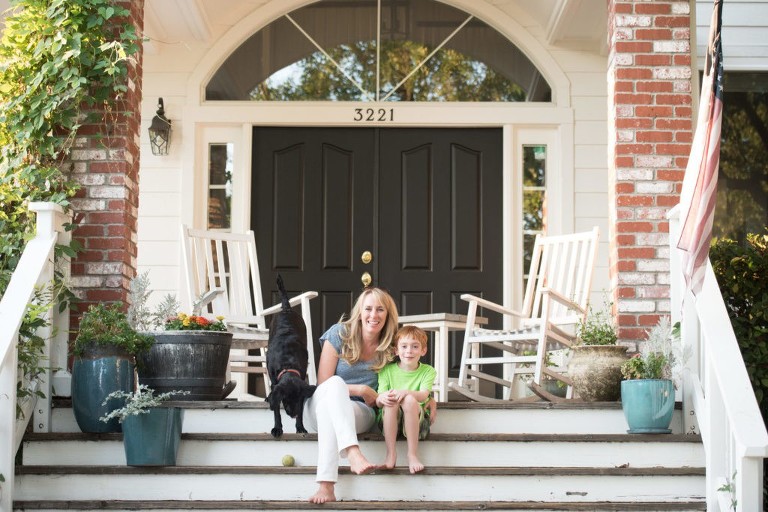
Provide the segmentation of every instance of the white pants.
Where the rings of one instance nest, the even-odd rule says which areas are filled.
[[[350,400],[348,387],[344,380],[337,376],[333,376],[318,386],[312,397],[305,401],[303,416],[305,426],[309,431],[318,432],[318,442],[317,482],[337,482],[338,476],[339,458],[346,458],[347,448],[358,445],[357,434],[370,430],[374,423],[375,417],[374,410],[361,402]]]

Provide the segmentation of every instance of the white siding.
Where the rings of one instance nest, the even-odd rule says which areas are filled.
[[[768,3],[764,0],[726,0],[723,4],[723,24],[722,35],[724,59],[725,70],[754,71],[768,71]],[[712,0],[696,0],[696,33],[698,70],[702,70],[704,65],[704,56],[708,40],[709,30],[713,4]]]

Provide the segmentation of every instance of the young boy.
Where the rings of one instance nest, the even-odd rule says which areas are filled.
[[[402,431],[407,440],[409,469],[411,473],[421,472],[425,468],[418,456],[418,441],[427,437],[434,417],[430,410],[431,392],[437,371],[431,366],[420,362],[420,358],[427,353],[427,335],[425,331],[415,326],[406,326],[399,329],[394,338],[396,353],[400,359],[385,366],[378,374],[378,396],[375,402],[380,409],[377,418],[379,426],[384,434],[386,446],[386,455],[383,467],[389,469],[394,468],[396,463],[396,440],[402,424]]]

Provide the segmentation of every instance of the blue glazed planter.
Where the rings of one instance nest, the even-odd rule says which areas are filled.
[[[621,396],[623,412],[629,428],[628,433],[672,433],[669,428],[674,410],[675,398],[674,381],[663,379],[640,379],[638,380],[626,380],[621,382]]]
[[[181,436],[183,419],[183,409],[176,407],[158,407],[150,409],[146,414],[133,415],[126,418],[123,422],[123,438],[127,465],[134,466],[152,466],[175,465]]]
[[[124,407],[125,399],[111,399],[106,406],[102,404],[107,396],[114,391],[122,391],[131,392],[134,387],[134,359],[126,353],[111,347],[93,347],[80,356],[76,357],[73,363],[72,382],[72,403],[75,419],[82,432],[98,433],[121,432],[121,426],[116,418],[106,423],[99,421],[101,417],[116,409]]]

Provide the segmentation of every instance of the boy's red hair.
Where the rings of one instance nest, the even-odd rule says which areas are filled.
[[[422,328],[415,326],[411,325],[407,325],[400,328],[397,332],[394,338],[394,346],[396,346],[400,339],[406,337],[410,337],[416,340],[421,344],[422,348],[425,348],[427,345],[427,334]]]

